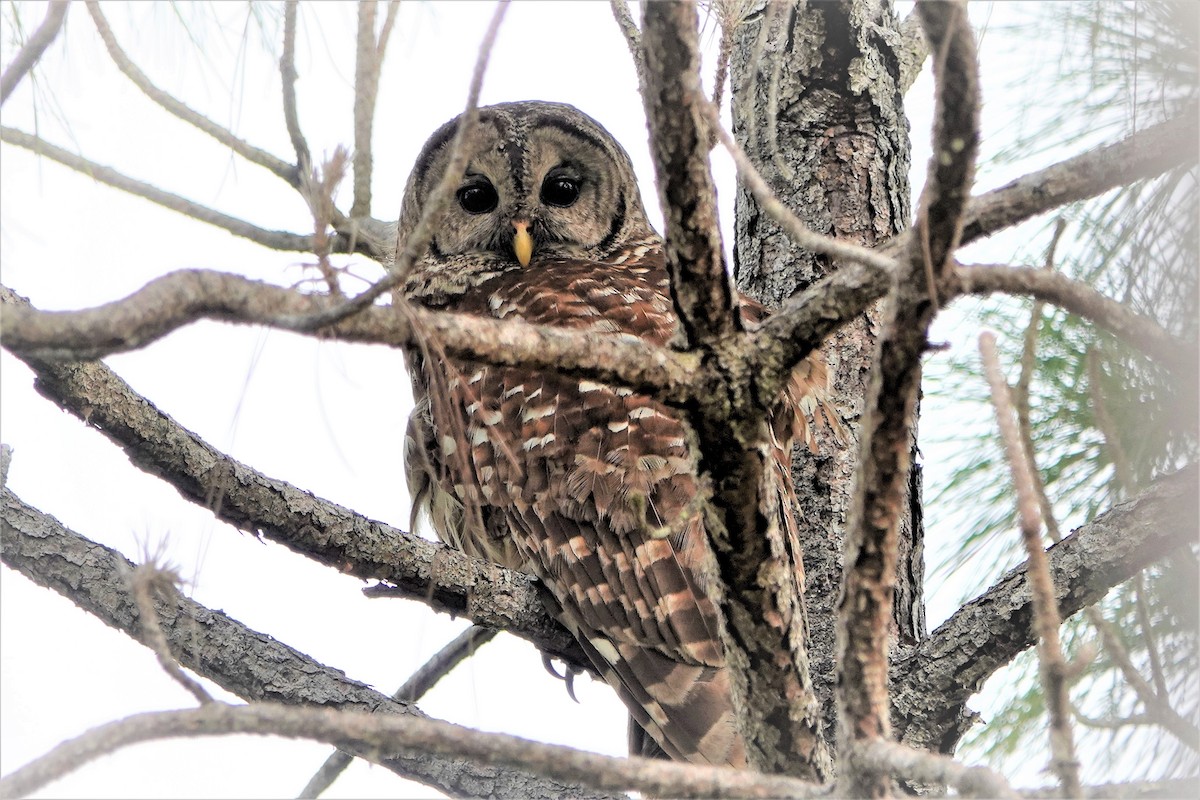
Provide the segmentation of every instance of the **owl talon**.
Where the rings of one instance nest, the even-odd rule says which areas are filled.
[[[543,654],[542,657],[543,665],[547,672],[565,683],[568,694],[573,701],[580,703],[575,694],[573,681],[576,675],[580,674],[583,670],[564,663],[564,673],[561,674],[554,668],[552,659],[549,655]]]

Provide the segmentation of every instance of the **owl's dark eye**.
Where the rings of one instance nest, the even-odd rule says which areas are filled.
[[[552,173],[544,181],[541,188],[541,200],[548,205],[565,208],[571,206],[578,199],[580,192],[580,183],[578,179],[565,175]]]
[[[498,204],[498,195],[493,185],[485,179],[477,179],[459,189],[456,196],[459,204],[464,210],[471,214],[480,214],[487,213],[495,209]]]

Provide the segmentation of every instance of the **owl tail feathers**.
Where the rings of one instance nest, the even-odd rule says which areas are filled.
[[[605,655],[586,638],[580,636],[580,642],[609,685],[613,687],[630,712],[630,754],[666,758],[694,763],[744,768],[746,764],[744,744],[737,732],[727,670],[722,667],[676,661],[661,649],[603,640]]]

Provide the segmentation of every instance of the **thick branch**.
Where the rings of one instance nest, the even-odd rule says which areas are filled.
[[[49,363],[26,357],[25,362],[38,374],[37,390],[121,446],[135,466],[172,484],[180,494],[235,527],[272,540],[328,566],[363,579],[389,581],[405,596],[488,627],[507,630],[534,643],[542,651],[576,664],[586,663],[573,638],[547,614],[532,578],[468,556],[359,515],[278,480],[271,479],[220,452],[169,418],[100,363]]]
[[[909,658],[893,667],[894,722],[897,739],[923,749],[951,752],[965,729],[964,711],[966,702],[992,674],[1034,643],[1031,594],[1027,581],[1026,564],[1011,571],[989,590],[966,604],[922,642]],[[1047,551],[1060,612],[1067,617],[1100,600],[1114,586],[1129,579],[1147,566],[1194,542],[1199,508],[1195,488],[1199,474],[1195,465],[1158,480],[1129,502],[1116,506],[1080,528]]]
[[[396,714],[415,718],[420,712],[357,682],[266,635],[254,631],[222,614],[177,594],[168,601],[157,601],[161,627],[178,662],[246,700],[283,702],[289,705],[356,710],[377,725]],[[120,554],[63,528],[56,520],[27,506],[6,490],[0,508],[0,554],[4,563],[43,586],[53,589],[110,625],[143,642],[145,636],[126,577],[134,566]],[[564,792],[589,797],[575,789],[525,774],[499,772],[488,766],[479,767],[452,754],[447,758],[410,752],[380,760],[375,750],[338,741],[357,755],[373,759],[405,777],[411,777],[456,796],[490,795],[560,797]],[[15,775],[4,780],[4,797],[22,794],[9,783],[21,784]]]
[[[707,102],[701,91],[697,12],[692,3],[647,3],[643,5],[642,39],[646,73],[641,87],[650,133],[660,198],[665,218],[665,253],[673,294],[687,341],[693,347],[737,330],[737,319],[733,311],[733,290],[725,268],[715,201],[715,191],[708,163],[708,128],[701,105]]]
[[[345,748],[351,744],[373,762],[387,764],[380,755],[404,750],[432,753],[470,763],[482,763],[500,775],[513,768],[527,770],[556,779],[577,781],[605,792],[635,791],[656,796],[687,798],[809,798],[823,795],[822,788],[784,777],[757,774],[724,767],[707,767],[640,758],[621,759],[527,740],[505,734],[487,733],[436,720],[388,718],[353,712],[288,707],[265,703],[242,707],[214,704],[195,710],[144,713],[101,726],[61,745],[43,762],[35,762],[7,777],[1,785],[7,797],[32,792],[47,782],[48,773],[58,774],[130,744],[164,738],[242,733],[316,739]],[[597,796],[588,791],[561,796]]]
[[[52,0],[43,21],[23,45],[0,78],[0,106],[4,103],[18,84],[36,64],[61,31],[69,5],[68,0]]]
[[[184,270],[157,278],[125,299],[82,311],[54,312],[36,310],[5,287],[0,286],[0,300],[6,312],[0,317],[0,343],[14,353],[45,359],[93,358],[140,348],[189,323],[204,319],[287,328],[287,322],[331,307],[329,295],[311,295],[229,274],[202,270]],[[411,322],[393,308],[375,306],[321,331],[324,337],[349,341],[380,343],[399,347],[412,343],[412,323],[437,336],[444,349],[452,355],[502,365],[519,365],[570,372],[587,378],[616,382],[679,403],[691,397],[698,368],[696,357],[652,346],[626,335],[598,335],[511,320],[500,320],[410,308]]]

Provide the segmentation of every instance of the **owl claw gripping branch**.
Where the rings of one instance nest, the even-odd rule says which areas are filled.
[[[440,540],[469,554],[538,576],[558,606],[554,611],[631,713],[631,742],[639,753],[659,752],[695,763],[745,765],[745,748],[736,728],[716,609],[705,590],[706,565],[712,558],[704,524],[695,449],[676,411],[628,388],[521,367],[501,367],[447,356],[434,342],[405,352],[417,402],[406,438],[406,471],[416,514],[426,515]],[[628,155],[603,127],[571,106],[527,101],[481,108],[462,182],[427,250],[405,279],[404,293],[412,303],[493,318],[515,318],[587,332],[633,334],[665,347],[680,325],[670,295],[661,240],[647,220]],[[838,427],[836,416],[824,402],[826,367],[816,359],[801,364],[775,414],[777,468],[771,478],[792,531],[790,455],[794,435],[815,450],[814,426]],[[444,173],[458,118],[432,134],[408,179],[400,223],[402,238],[415,228],[429,193]],[[753,328],[766,312],[744,297],[739,302],[746,326]]]

